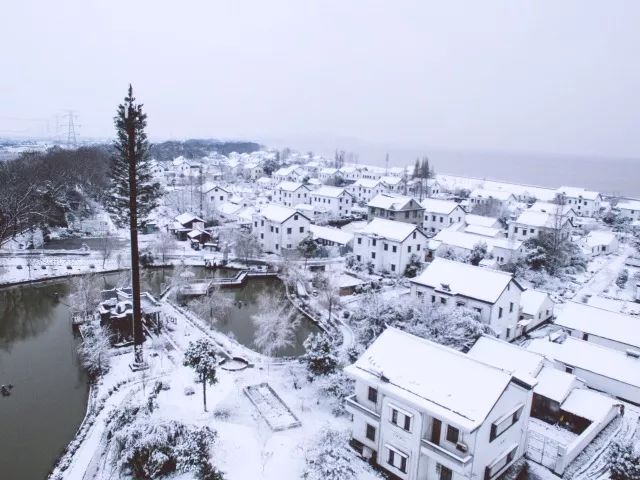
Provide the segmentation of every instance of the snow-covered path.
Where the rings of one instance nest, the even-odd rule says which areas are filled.
[[[619,273],[623,268],[626,260],[634,251],[633,247],[629,245],[622,245],[622,253],[611,257],[603,267],[585,284],[580,288],[576,294],[575,299],[579,301],[586,295],[595,296],[599,295],[614,283]]]

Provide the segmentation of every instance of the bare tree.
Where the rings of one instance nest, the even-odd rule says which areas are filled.
[[[105,234],[100,240],[99,246],[99,250],[101,254],[102,260],[102,268],[105,268],[106,261],[111,255],[114,249],[115,245],[115,240],[113,236],[109,232],[105,232]]]
[[[328,310],[328,318],[331,322],[333,308],[339,305],[340,301],[339,290],[339,285],[336,281],[335,278],[325,274],[326,275],[318,275],[314,281],[319,293],[319,299],[322,306]]]
[[[256,329],[254,336],[254,342],[257,348],[264,354],[271,357],[277,351],[293,345],[295,338],[295,332],[298,326],[299,322],[289,306],[283,298],[266,294],[262,294],[258,300],[258,313],[252,316]]]
[[[166,263],[166,258],[168,253],[176,247],[176,242],[175,238],[172,234],[165,230],[159,230],[156,241],[154,243],[154,248],[160,255],[163,265],[167,264]]]
[[[215,287],[210,293],[200,298],[191,304],[191,306],[198,316],[207,320],[211,324],[217,322],[230,309],[233,304],[233,301],[230,296],[224,294],[219,287]]]
[[[79,315],[83,321],[90,319],[101,298],[101,292],[98,286],[98,277],[94,274],[88,274],[74,277],[71,282],[70,303],[75,314]]]
[[[250,257],[258,255],[261,249],[260,244],[254,234],[241,231],[238,231],[234,238],[236,256],[240,258],[244,259],[244,263],[247,263]]]

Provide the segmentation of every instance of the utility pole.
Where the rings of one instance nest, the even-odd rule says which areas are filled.
[[[76,126],[75,120],[77,119],[77,116],[73,110],[68,110],[66,114],[61,118],[67,119],[67,139],[66,141],[67,147],[77,147]]]
[[[142,324],[140,289],[140,276],[139,265],[137,205],[136,138],[137,133],[136,124],[138,115],[131,101],[126,107],[125,128],[127,135],[127,149],[129,181],[129,208],[131,255],[131,275],[133,302],[133,324],[134,346],[134,360],[130,367],[135,371],[148,368],[143,355],[143,347],[144,335]]]

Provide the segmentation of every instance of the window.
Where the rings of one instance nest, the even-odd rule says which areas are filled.
[[[292,244],[287,244],[287,248],[290,249],[292,248]]]
[[[357,242],[359,245],[362,244],[362,239],[363,238],[359,237],[357,238]]]
[[[299,227],[299,231],[300,233],[304,233],[304,227]]]
[[[359,263],[361,261],[361,257],[360,255],[356,255],[356,258]]]
[[[374,426],[367,424],[366,427],[366,438],[372,441],[375,441],[376,430]]]
[[[270,226],[270,231],[273,232],[274,232],[274,227],[272,226]]]
[[[582,336],[582,340],[587,341],[589,340],[589,334],[587,333],[583,333]]]
[[[395,264],[391,264],[391,271],[394,272],[396,271],[396,266]]]
[[[392,246],[392,252],[395,253],[397,252],[397,246]]]
[[[405,217],[406,219],[410,218],[410,212],[408,211],[405,212]]]
[[[287,234],[289,234],[289,236],[292,232],[292,228],[287,228]]]
[[[275,230],[276,233],[279,233],[279,227],[276,227]]]
[[[453,471],[445,466],[438,464],[439,472],[440,470],[439,476],[439,480],[452,480],[453,476]]]
[[[503,308],[501,307],[499,307],[498,312],[498,318],[502,318],[503,314]]]
[[[509,339],[511,335],[511,328],[507,328],[506,331],[506,338]]]
[[[262,232],[260,235],[261,240],[262,239],[264,239],[264,235]]]
[[[457,443],[459,439],[459,429],[456,428],[448,424],[447,428],[446,437],[447,441],[451,442],[452,443]]]
[[[279,244],[275,244],[275,249],[278,250],[279,248]]]
[[[416,250],[419,251],[420,251],[421,246],[419,243],[416,247]]]
[[[518,446],[514,445],[504,454],[500,457],[499,457],[486,467],[484,476],[485,480],[489,480],[493,478],[514,460]]]
[[[411,246],[408,246],[407,249],[408,253],[411,253]]]
[[[434,215],[432,215],[432,221],[436,222],[434,221],[436,221],[436,216]]]
[[[565,372],[571,374],[573,373],[574,369],[573,367],[567,366],[565,368]]]
[[[372,246],[376,246],[377,245],[377,241],[376,239],[372,239]]]
[[[371,253],[371,258],[374,259],[376,258],[376,253],[374,252]]]
[[[441,297],[440,299],[440,303],[444,305],[446,305],[447,301],[445,297]]]
[[[407,469],[407,462],[408,456],[393,448],[394,447],[387,446],[388,454],[387,461],[388,465],[392,466],[404,473],[406,473]]]
[[[408,412],[402,410],[397,407],[390,407],[391,413],[391,423],[401,428],[406,431],[411,432],[411,425],[412,415]]]
[[[414,239],[416,239],[416,233],[414,230],[412,237]]]
[[[435,295],[432,295],[431,298],[431,302],[434,303],[435,303],[436,299]]]
[[[368,400],[373,403],[377,403],[377,397],[378,393],[376,388],[370,387],[368,387]]]
[[[514,308],[514,303],[512,302],[510,302],[509,312],[512,313]]]
[[[386,243],[384,243],[384,251],[388,251],[388,244]]]
[[[516,423],[520,417],[524,406],[520,405],[512,410],[494,422],[493,422],[491,426],[490,437],[490,442],[492,441],[503,433]]]

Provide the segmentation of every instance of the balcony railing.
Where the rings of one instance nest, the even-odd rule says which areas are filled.
[[[442,447],[426,439],[422,438],[421,441],[422,452],[428,455],[435,454],[452,462],[462,468],[466,467],[471,461],[473,457],[470,454],[462,452],[453,452]]]
[[[367,416],[375,421],[380,421],[380,415],[374,411],[364,406],[357,402],[355,393],[345,399],[346,408],[353,411],[352,413],[356,412]]]

